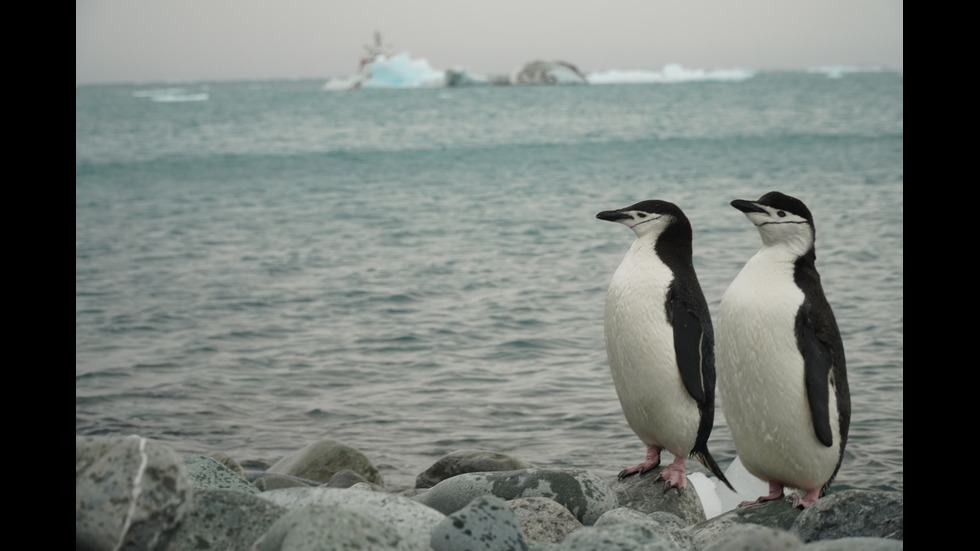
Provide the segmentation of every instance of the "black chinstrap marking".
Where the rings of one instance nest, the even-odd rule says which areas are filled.
[[[765,225],[792,224],[809,224],[809,222],[804,220],[805,221],[794,221],[772,222],[765,222],[760,224],[756,224],[757,228]]]
[[[662,218],[667,215],[658,215],[658,216],[640,221],[633,225],[633,227],[652,221],[658,220]]]

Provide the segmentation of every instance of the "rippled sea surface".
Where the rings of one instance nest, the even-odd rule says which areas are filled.
[[[602,320],[605,287],[634,236],[627,228],[595,219],[595,213],[655,197],[677,203],[694,227],[694,262],[713,315],[728,284],[760,245],[758,233],[728,202],[778,190],[804,200],[816,219],[818,268],[844,337],[853,409],[850,440],[835,488],[903,489],[903,73],[855,73],[836,78],[805,72],[778,72],[736,82],[390,90],[324,92],[319,81],[227,82],[188,86],[208,93],[205,101],[153,102],[153,86],[76,86],[76,435],[136,434],[168,443],[181,453],[225,452],[245,464],[262,466],[320,439],[337,439],[364,452],[391,487],[405,487],[442,455],[466,447],[502,452],[542,466],[586,468],[608,476],[640,461],[646,452],[622,416],[605,360]],[[724,468],[736,455],[720,408],[708,447]]]

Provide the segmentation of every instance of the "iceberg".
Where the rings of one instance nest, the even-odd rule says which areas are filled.
[[[665,65],[661,71],[633,70],[615,70],[591,72],[587,76],[588,82],[592,84],[652,83],[671,83],[701,81],[740,81],[748,79],[755,75],[755,71],[744,69],[725,69],[708,71],[703,69],[689,69],[675,63],[670,63]]]
[[[369,64],[370,78],[361,85],[365,88],[419,87],[428,86],[442,86],[445,82],[445,72],[433,69],[426,59],[412,59],[406,51],[389,58],[381,55]]]

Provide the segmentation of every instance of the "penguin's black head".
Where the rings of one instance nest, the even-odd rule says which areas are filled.
[[[749,219],[760,231],[764,244],[771,244],[779,242],[788,242],[800,240],[806,243],[807,248],[811,247],[815,238],[815,229],[812,214],[801,200],[773,190],[754,201],[746,200],[733,200],[731,205],[745,214]]]
[[[672,203],[660,200],[645,200],[620,209],[600,212],[595,217],[601,220],[619,222],[631,228],[638,237],[654,231],[658,234],[668,227],[677,224],[690,228],[690,223],[679,207]]]

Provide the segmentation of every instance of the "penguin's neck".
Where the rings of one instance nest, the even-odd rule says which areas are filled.
[[[787,254],[795,259],[806,254],[814,245],[814,240],[812,230],[796,226],[777,226],[764,229],[760,228],[759,233],[763,243],[763,250],[770,249],[773,254]]]
[[[646,260],[655,261],[659,264],[663,264],[657,256],[656,247],[658,238],[658,234],[648,233],[637,236],[631,245],[629,250],[627,256],[639,260]]]
[[[659,279],[666,276],[669,281],[669,269],[656,253],[655,248],[658,236],[654,234],[646,234],[636,237],[616,272],[616,279],[623,284],[629,280],[628,286],[647,285],[654,281],[650,278]]]

